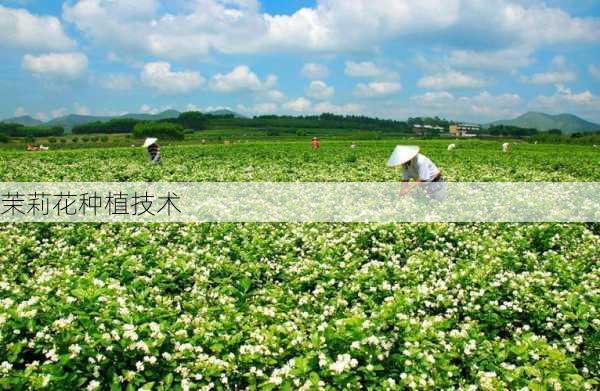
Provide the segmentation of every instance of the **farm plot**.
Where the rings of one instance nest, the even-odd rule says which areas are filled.
[[[411,389],[595,389],[600,378],[600,228],[593,224],[3,224],[0,233],[0,389],[104,389]],[[0,178],[4,181],[158,181],[267,181],[377,181],[398,180],[398,173],[383,166],[394,142],[362,142],[352,151],[349,142],[325,143],[316,157],[298,143],[165,147],[165,164],[150,168],[140,150],[122,149],[53,152],[46,154],[7,153],[0,156]],[[497,143],[466,142],[450,155],[442,141],[419,142],[426,154],[442,167],[448,179],[464,181],[599,181],[600,155],[585,147],[516,145],[506,157]]]

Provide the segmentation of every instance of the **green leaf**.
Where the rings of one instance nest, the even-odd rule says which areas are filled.
[[[151,391],[155,383],[156,382],[149,382],[145,384],[141,387],[141,390],[147,391]]]

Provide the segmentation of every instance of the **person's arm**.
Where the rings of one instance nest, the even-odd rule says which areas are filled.
[[[402,196],[406,194],[419,185],[424,182],[419,178],[412,183],[408,183],[410,182],[407,180],[403,180],[403,185],[400,194]]]
[[[160,157],[160,152],[161,151],[157,150],[152,160],[154,162],[155,162],[159,161]]]

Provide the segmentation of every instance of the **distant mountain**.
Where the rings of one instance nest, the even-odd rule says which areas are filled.
[[[59,117],[49,121],[44,124],[46,126],[61,126],[65,128],[65,130],[70,131],[74,126],[81,125],[98,121],[107,121],[113,117],[101,116],[79,115],[75,114],[71,114],[65,116]]]
[[[119,116],[96,116],[71,114],[53,119],[45,123],[28,116],[5,119],[0,122],[13,123],[19,123],[28,126],[36,126],[40,125],[49,126],[63,126],[68,134],[73,127],[99,121],[103,122],[116,118],[128,118],[147,121],[152,121],[175,118],[179,116],[180,112],[176,110],[167,110],[157,114],[139,113],[130,113]],[[223,109],[209,112],[206,114],[221,115],[232,115],[237,118],[244,118],[241,115],[230,110]]]
[[[176,110],[167,110],[160,113],[154,114],[149,114],[143,113],[139,114],[131,113],[118,117],[120,118],[130,118],[140,120],[160,120],[173,118],[177,118],[180,114],[180,112]]]
[[[226,109],[218,109],[220,110],[216,110],[208,112],[206,114],[222,116],[227,115],[232,115],[236,118],[243,118],[245,117],[233,111]]]
[[[74,126],[86,124],[99,121],[104,122],[116,118],[129,118],[141,120],[159,120],[173,118],[177,118],[180,113],[175,110],[168,110],[163,112],[155,114],[151,114],[141,113],[142,114],[131,113],[120,116],[98,116],[78,115],[72,114],[56,118],[46,123],[49,126],[63,126],[69,132]]]
[[[26,126],[35,126],[42,125],[43,121],[38,120],[28,115],[24,115],[26,116],[22,116],[5,119],[1,121],[0,122],[19,124]]]
[[[600,125],[590,122],[571,114],[565,114],[553,115],[537,112],[529,112],[511,120],[507,120],[495,121],[489,125],[507,125],[525,128],[535,128],[541,131],[546,131],[552,129],[559,129],[566,133],[587,132],[600,131]]]

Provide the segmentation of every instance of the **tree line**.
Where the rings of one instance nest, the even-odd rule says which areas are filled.
[[[183,139],[186,132],[225,128],[233,129],[240,128],[259,128],[267,131],[267,135],[277,135],[281,132],[292,131],[301,136],[307,130],[329,129],[374,131],[383,133],[414,134],[415,125],[441,127],[444,133],[448,131],[449,126],[456,123],[439,117],[416,117],[403,121],[384,119],[355,115],[340,115],[329,113],[317,115],[292,116],[284,115],[263,115],[250,118],[238,117],[231,114],[215,115],[192,111],[182,113],[175,118],[150,121],[128,118],[116,118],[103,122],[94,122],[73,127],[72,133],[76,135],[122,133],[132,134],[137,138],[152,136],[163,138]],[[555,129],[542,133],[536,129],[505,125],[494,125],[486,129],[481,129],[480,133],[498,137],[533,138],[549,140],[563,140],[580,138],[579,142],[587,141],[591,138],[596,139],[597,135],[576,133],[570,136],[563,136],[561,130]],[[30,127],[18,124],[0,123],[0,141],[6,142],[9,137],[51,137],[64,135],[63,127],[46,127],[42,126]],[[439,131],[432,131],[430,136],[436,136]]]
[[[483,133],[487,133],[493,136],[515,137],[518,138],[530,136],[534,136],[540,132],[534,128],[523,128],[515,126],[507,125],[492,125]]]
[[[0,123],[0,135],[7,137],[45,137],[60,136],[64,134],[64,128],[59,126],[53,127],[47,127],[41,126],[31,127],[25,126],[21,124],[7,123]]]

